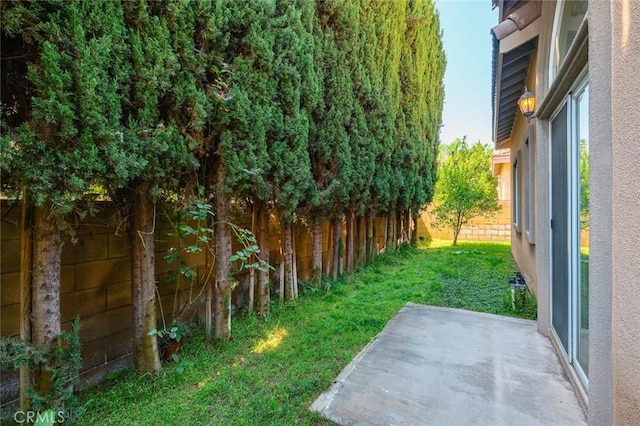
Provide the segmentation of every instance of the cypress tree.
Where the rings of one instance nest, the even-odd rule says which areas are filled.
[[[330,218],[333,226],[332,274],[335,279],[340,271],[340,255],[342,251],[342,222],[345,210],[348,204],[351,187],[352,166],[351,145],[349,129],[352,125],[352,117],[354,101],[353,83],[347,58],[352,54],[351,48],[356,41],[356,32],[351,23],[357,19],[357,9],[353,3],[323,2],[318,5],[319,38],[321,36],[322,50],[321,68],[323,75],[323,93],[324,101],[321,105],[316,117],[316,130],[309,142],[309,149],[315,185],[318,196],[310,207],[313,220]]]
[[[410,216],[415,221],[420,208],[433,197],[443,94],[442,80],[445,64],[438,17],[432,0],[404,2],[358,2],[298,0],[166,2],[130,1],[2,3],[2,127],[2,192],[8,194],[22,193],[24,201],[34,208],[35,282],[49,282],[42,296],[58,308],[60,240],[70,213],[86,214],[91,184],[102,185],[112,198],[128,208],[131,247],[136,365],[140,371],[158,371],[155,338],[147,334],[155,325],[155,295],[153,265],[153,220],[156,202],[165,195],[175,195],[186,182],[204,180],[216,203],[216,337],[228,337],[230,239],[229,206],[233,202],[246,199],[255,211],[261,257],[268,257],[268,216],[272,205],[283,225],[285,277],[281,297],[292,298],[297,294],[292,226],[298,216],[305,216],[312,225],[314,278],[319,279],[322,269],[322,220],[332,220],[331,263],[334,278],[340,272],[343,218],[347,214],[347,269],[353,269],[358,252],[372,257],[375,216],[388,215],[388,245],[393,246],[398,237],[415,237],[409,229]],[[38,340],[45,346],[59,327],[58,319],[34,317],[42,327]],[[260,271],[258,287],[260,315],[268,313],[268,274]]]
[[[33,292],[32,337],[37,347],[49,348],[60,331],[60,261],[63,232],[73,232],[69,219],[71,215],[85,216],[91,209],[88,203],[95,194],[90,188],[97,184],[106,185],[108,175],[105,165],[105,153],[117,146],[120,114],[120,84],[124,76],[121,62],[117,57],[121,48],[122,16],[118,3],[103,1],[90,4],[83,2],[60,2],[2,3],[2,50],[3,63],[2,72],[2,174],[3,194],[12,195],[21,192],[23,201],[33,213],[30,225],[33,230],[33,271],[31,287]],[[37,383],[40,393],[48,390]]]
[[[317,77],[313,66],[314,58],[313,20],[314,11],[313,2],[306,0],[295,3],[288,1],[277,1],[276,16],[270,21],[274,37],[274,58],[272,77],[276,83],[274,101],[277,106],[273,111],[268,143],[272,168],[271,179],[275,206],[282,226],[283,242],[284,272],[280,290],[280,297],[286,299],[297,298],[297,277],[295,273],[293,234],[293,226],[296,210],[310,197],[312,181],[311,168],[307,147],[312,109],[316,106],[320,95]]]
[[[221,52],[224,63],[229,64],[229,76],[227,82],[230,100],[218,100],[217,120],[220,124],[219,133],[213,137],[217,140],[217,161],[210,171],[215,173],[216,216],[216,261],[217,289],[224,300],[230,300],[229,272],[228,267],[231,245],[228,211],[228,205],[233,197],[250,200],[256,211],[259,232],[258,240],[261,258],[268,262],[268,235],[269,201],[273,195],[269,179],[271,167],[267,146],[267,139],[275,108],[273,104],[276,81],[272,78],[273,50],[274,36],[269,22],[275,11],[275,1],[245,3],[228,1],[215,3],[216,12],[222,21],[221,34],[224,48]],[[258,309],[261,316],[268,315],[268,271],[258,271]],[[228,327],[217,328],[224,318],[219,318],[216,309],[216,337],[228,336]]]
[[[156,214],[156,204],[162,194],[175,188],[185,172],[198,166],[187,146],[180,128],[171,113],[171,105],[175,105],[177,96],[175,91],[180,89],[181,65],[173,46],[173,34],[169,29],[167,4],[142,1],[123,3],[129,50],[126,58],[130,64],[130,70],[128,74],[127,97],[123,100],[121,124],[123,128],[120,143],[110,154],[109,163],[118,179],[113,180],[113,198],[128,208],[129,214],[128,232],[131,252],[131,269],[133,316],[134,362],[139,372],[156,372],[161,368],[158,356],[156,336],[149,336],[149,331],[156,328],[154,254],[154,226]]]
[[[405,216],[405,226],[409,227],[409,221],[413,221],[413,232],[409,232],[415,245],[415,224],[421,208],[432,200],[436,177],[438,138],[444,94],[442,83],[445,66],[445,59],[440,36],[439,20],[433,3],[422,1],[410,3],[407,12],[407,27],[403,46],[402,65],[403,99],[402,108],[407,124],[406,136],[403,142],[409,154],[405,159],[409,164],[406,182],[409,186],[404,202]]]

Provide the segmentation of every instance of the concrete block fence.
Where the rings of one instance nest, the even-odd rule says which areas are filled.
[[[464,226],[460,231],[459,240],[464,241],[510,242],[512,225],[511,220],[511,216],[510,201],[500,201],[501,210],[497,212],[495,216],[489,217],[480,216],[472,219],[469,224]],[[444,239],[453,240],[453,231],[449,228],[443,228],[439,229],[434,226],[435,217],[432,212],[433,210],[433,205],[429,205],[418,220],[418,236],[425,238]]]
[[[102,381],[108,373],[132,366],[132,314],[129,245],[123,229],[114,223],[115,209],[107,206],[94,218],[88,218],[77,229],[75,241],[66,236],[63,244],[61,278],[61,305],[62,329],[69,330],[74,319],[79,315],[81,322],[80,335],[82,347],[81,389]],[[0,232],[0,336],[18,336],[20,328],[20,299],[21,205],[9,200],[0,200],[2,216]],[[171,319],[176,283],[165,279],[174,266],[167,264],[164,258],[168,248],[177,245],[175,239],[169,236],[170,228],[168,221],[158,217],[156,227],[156,277],[165,318]],[[298,278],[305,281],[311,277],[312,245],[310,232],[304,224],[295,223],[294,228]],[[276,268],[271,277],[272,284],[278,281],[278,267],[283,257],[280,251],[281,227],[275,215],[271,215],[269,227],[269,262]],[[2,372],[2,383],[0,387],[0,403],[3,405],[16,399],[18,390],[18,376]],[[189,256],[187,261],[201,276],[205,273],[207,261],[205,252]],[[380,250],[384,245],[385,218],[379,218],[376,224],[376,240],[374,246]],[[327,221],[323,226],[323,263],[326,259],[330,225]],[[238,226],[250,228],[246,213],[233,219]],[[188,283],[177,289],[182,301],[188,297]],[[241,305],[246,297],[238,293],[233,299]]]

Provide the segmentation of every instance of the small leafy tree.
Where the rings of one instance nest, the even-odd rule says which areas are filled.
[[[478,142],[471,146],[467,145],[466,138],[457,139],[450,145],[441,147],[442,149],[439,165],[439,179],[436,186],[434,213],[436,217],[435,225],[439,227],[452,227],[454,236],[453,244],[456,245],[461,228],[473,218],[481,215],[490,216],[500,210],[497,193],[497,179],[491,175],[491,148]]]
[[[589,229],[589,200],[590,196],[589,181],[590,172],[589,167],[589,161],[588,142],[583,139],[580,142],[580,155],[579,159],[580,181],[580,213],[581,229]]]

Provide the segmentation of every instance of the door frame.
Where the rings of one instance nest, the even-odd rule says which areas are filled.
[[[570,239],[572,248],[570,252],[570,269],[569,274],[571,286],[571,292],[572,326],[570,330],[573,341],[571,363],[583,385],[588,389],[588,376],[578,359],[578,351],[577,347],[580,343],[579,337],[581,320],[580,315],[581,290],[580,263],[581,246],[580,207],[580,156],[579,110],[576,106],[580,97],[589,86],[588,74],[584,69],[577,80],[576,84],[568,96],[572,104],[570,140],[569,149],[570,177],[569,181],[571,193],[570,204],[571,233]]]
[[[553,230],[549,223],[548,233],[550,247],[549,254],[549,281],[550,285],[549,308],[550,327],[558,344],[556,346],[575,373],[582,387],[588,389],[588,377],[577,358],[578,333],[580,333],[580,320],[579,316],[580,290],[579,273],[580,263],[579,162],[579,140],[578,121],[576,104],[579,97],[589,85],[588,71],[586,67],[580,72],[573,85],[549,118],[548,135],[549,162],[548,167],[550,173],[548,193],[549,211],[551,220],[553,209],[553,150],[552,123],[566,105],[567,109],[567,185],[566,192],[569,198],[567,206],[566,217],[568,229],[567,248],[568,252],[568,302],[566,307],[568,311],[568,324],[567,347],[565,348],[554,326],[553,316],[553,284],[554,263]]]

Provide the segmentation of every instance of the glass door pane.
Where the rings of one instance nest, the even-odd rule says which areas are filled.
[[[577,303],[578,313],[576,359],[585,374],[588,375],[589,311],[589,131],[588,127],[589,117],[589,96],[588,87],[577,97],[577,127],[579,154],[579,198],[578,202],[579,208],[579,244],[577,280],[578,287],[577,292],[578,299]]]
[[[569,324],[570,318],[570,293],[569,270],[570,263],[569,250],[569,218],[568,152],[568,105],[566,102],[551,124],[551,208],[552,276],[552,325],[567,355],[571,357]]]

